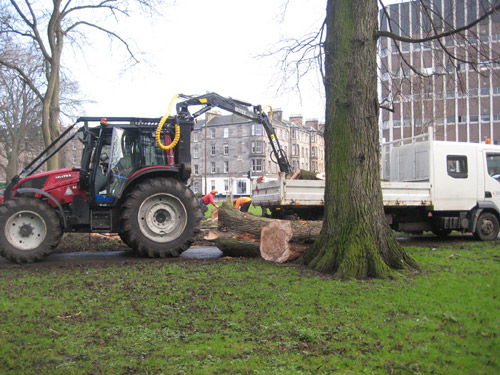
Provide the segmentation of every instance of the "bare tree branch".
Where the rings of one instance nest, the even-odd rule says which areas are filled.
[[[129,44],[120,36],[114,32],[105,28],[102,27],[95,24],[90,23],[86,21],[78,21],[73,24],[63,31],[64,35],[68,34],[68,33],[76,28],[80,25],[84,25],[89,27],[94,28],[107,34],[118,40],[124,45],[130,56],[137,64],[139,61],[135,56],[134,52],[131,49]]]

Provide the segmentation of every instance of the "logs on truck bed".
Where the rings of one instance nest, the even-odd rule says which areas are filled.
[[[237,257],[241,256],[252,257],[261,256],[267,260],[281,263],[298,257],[308,247],[303,243],[311,243],[317,238],[321,229],[322,222],[292,221],[286,221],[263,218],[236,210],[228,203],[224,203],[219,209],[219,226],[218,237],[215,241],[215,245],[227,256]]]

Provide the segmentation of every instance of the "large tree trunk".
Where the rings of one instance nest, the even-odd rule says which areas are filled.
[[[325,71],[326,109],[325,150],[326,166],[325,211],[322,233],[303,258],[304,262],[319,271],[331,273],[340,278],[390,277],[395,274],[393,270],[417,266],[400,246],[385,219],[380,182],[377,83],[377,43],[374,34],[377,29],[377,0],[329,0],[327,10],[327,36],[325,44]]]

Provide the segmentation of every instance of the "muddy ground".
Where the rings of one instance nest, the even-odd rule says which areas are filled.
[[[103,262],[107,263],[114,262],[137,262],[154,261],[151,259],[147,259],[139,257],[128,248],[120,239],[118,235],[100,234],[66,233],[57,249],[53,252],[56,254],[67,254],[71,256],[59,256],[47,259],[40,263],[35,263],[39,267],[41,266],[62,265],[66,262],[68,266],[75,263],[82,264],[97,262]],[[459,248],[465,244],[470,243],[475,241],[472,235],[456,233],[451,235],[446,238],[441,238],[431,235],[409,236],[401,234],[397,234],[397,238],[403,246],[420,246],[432,248],[436,248],[442,246],[455,246]],[[214,250],[219,252],[210,241],[204,239],[209,230],[216,230],[212,227],[204,227],[198,236],[196,241],[192,247],[201,247],[197,250],[205,251],[208,246],[208,254],[202,254],[200,258],[195,254],[192,258],[199,259],[222,256],[211,256],[210,252]],[[2,268],[11,266],[15,267],[19,265],[6,261],[2,258],[1,264]],[[110,256],[105,255],[108,251]],[[81,252],[81,256],[77,254]]]

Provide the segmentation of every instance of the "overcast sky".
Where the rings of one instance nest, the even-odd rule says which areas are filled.
[[[270,105],[275,109],[283,109],[285,118],[291,115],[302,114],[305,119],[315,118],[324,119],[324,97],[319,72],[312,72],[301,80],[302,99],[297,91],[276,93],[278,83],[282,78],[276,57],[256,58],[284,38],[300,37],[320,27],[325,16],[326,0],[290,0],[285,13],[283,8],[284,0],[183,0],[162,8],[162,16],[151,17],[138,13],[121,22],[118,27],[110,22],[109,27],[132,41],[135,50],[142,52],[140,64],[125,70],[124,50],[116,41],[111,44],[105,35],[88,33],[88,45],[82,45],[81,52],[66,51],[66,65],[71,66],[71,76],[80,83],[81,95],[95,103],[85,104],[85,112],[80,115],[105,116],[163,116],[174,93],[201,94],[211,91],[255,104]]]

